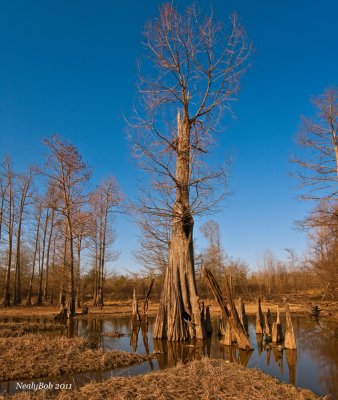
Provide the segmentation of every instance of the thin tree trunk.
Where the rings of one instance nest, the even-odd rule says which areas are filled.
[[[99,303],[100,307],[104,307],[104,293],[103,289],[104,283],[104,270],[105,262],[106,242],[107,221],[108,213],[108,204],[106,204],[106,208],[104,211],[104,218],[103,225],[101,253],[100,266],[100,278],[99,299]]]
[[[27,195],[31,180],[28,176],[23,185],[20,202],[20,206],[18,219],[17,242],[16,255],[15,274],[14,297],[13,304],[21,304],[21,241],[22,223],[24,208],[25,208]]]
[[[65,295],[65,272],[67,261],[67,237],[68,233],[67,226],[65,223],[64,228],[64,241],[63,256],[63,260],[61,268],[61,278],[59,296],[59,305],[61,308]]]
[[[81,289],[81,269],[80,271],[81,265],[81,256],[82,242],[82,238],[81,235],[78,239],[77,250],[77,261],[76,280],[76,303],[78,307],[81,307],[81,298],[82,294]]]
[[[75,316],[76,305],[75,298],[75,276],[74,265],[75,267],[74,258],[74,240],[72,227],[72,223],[68,211],[68,215],[67,220],[69,232],[70,256],[70,288],[69,309],[70,315],[71,317]]]
[[[50,254],[50,250],[54,225],[54,219],[55,211],[53,208],[52,210],[49,235],[47,247],[46,262],[46,273],[43,292],[43,298],[45,302],[47,302],[48,292],[49,266]]]
[[[53,250],[52,265],[51,264],[52,271],[51,269],[52,277],[51,285],[50,300],[50,304],[53,304],[54,302],[54,285],[55,265],[56,253],[56,249],[57,235],[54,236]]]
[[[40,209],[38,216],[37,227],[35,239],[35,245],[33,259],[32,270],[29,285],[26,303],[27,306],[31,306],[32,288],[35,270],[36,261],[39,244],[40,234],[41,213]]]
[[[13,192],[11,176],[8,176],[9,199],[8,226],[8,251],[7,268],[5,282],[5,289],[2,304],[6,307],[10,306],[10,279],[12,260],[13,235],[13,223],[14,215],[13,209],[14,207]]]
[[[46,240],[47,236],[47,232],[49,217],[49,208],[47,208],[43,233],[42,248],[41,261],[39,271],[39,283],[37,300],[37,304],[40,305],[42,304],[42,298],[43,292],[42,294],[43,278],[43,273],[45,257]]]

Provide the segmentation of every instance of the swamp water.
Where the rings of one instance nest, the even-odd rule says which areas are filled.
[[[338,399],[338,323],[323,320],[315,321],[306,316],[292,316],[295,331],[297,339],[297,350],[282,350],[278,347],[266,344],[261,336],[255,335],[255,317],[249,317],[249,333],[251,342],[255,350],[250,352],[239,350],[234,346],[223,346],[217,334],[218,329],[216,320],[212,321],[213,327],[213,335],[205,340],[201,341],[179,343],[157,340],[153,340],[152,333],[154,318],[149,318],[148,332],[141,331],[135,332],[130,336],[112,337],[101,335],[107,332],[118,332],[130,335],[130,317],[124,317],[75,319],[62,331],[39,332],[51,336],[64,335],[70,337],[78,336],[86,338],[97,344],[101,344],[104,350],[115,349],[130,352],[137,352],[142,354],[155,353],[155,358],[139,364],[135,364],[129,367],[105,371],[88,372],[59,377],[47,377],[21,381],[27,383],[38,382],[66,384],[70,384],[73,389],[93,381],[101,381],[114,376],[128,376],[146,373],[152,370],[164,369],[175,366],[179,362],[185,362],[205,356],[239,363],[247,367],[259,369],[268,374],[276,377],[284,382],[309,389],[320,395],[331,395],[329,399]],[[0,383],[0,393],[17,393],[16,387],[17,381]],[[20,322],[29,322],[21,318]]]

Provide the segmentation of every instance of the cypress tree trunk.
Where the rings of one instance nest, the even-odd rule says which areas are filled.
[[[176,164],[176,199],[173,214],[172,236],[169,251],[169,259],[162,292],[159,311],[155,322],[153,336],[156,340],[166,338],[170,341],[179,341],[195,337],[199,339],[205,339],[204,327],[202,323],[200,306],[196,288],[194,265],[193,240],[193,227],[194,223],[190,208],[189,195],[190,169],[190,129],[189,120],[186,113],[182,122],[179,112],[178,117],[177,153]]]

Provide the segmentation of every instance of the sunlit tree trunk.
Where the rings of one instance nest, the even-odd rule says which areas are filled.
[[[23,182],[21,192],[20,205],[18,219],[17,238],[16,253],[15,274],[14,295],[13,304],[21,304],[21,246],[22,224],[24,211],[26,204],[27,196],[31,181],[31,175],[26,176],[28,177],[23,177]]]
[[[59,302],[58,303],[60,307],[62,305],[65,294],[65,282],[66,276],[65,272],[67,263],[67,232],[68,232],[66,224],[65,223],[64,230],[64,237],[63,256],[61,268],[61,278],[60,283],[59,298]]]
[[[35,237],[34,256],[33,254],[32,268],[27,297],[26,302],[26,306],[31,306],[32,288],[34,276],[37,257],[38,250],[39,248],[40,235],[40,231],[41,217],[42,209],[40,206],[37,211],[37,225]]]
[[[2,305],[6,307],[10,306],[10,280],[12,263],[13,243],[13,236],[14,214],[14,204],[13,177],[9,162],[7,160],[6,169],[7,179],[8,195],[7,199],[8,205],[8,217],[7,221],[8,233],[8,246],[7,263],[7,267],[5,281],[5,287],[4,294],[2,302]]]
[[[48,294],[49,274],[50,254],[51,245],[54,226],[54,222],[55,210],[52,208],[51,214],[50,227],[48,239],[47,249],[46,258],[46,264],[45,279],[43,291],[43,299],[46,303],[47,302]]]
[[[164,282],[160,305],[160,309],[155,322],[153,337],[159,339],[166,338],[172,341],[186,340],[190,337],[195,337],[202,340],[205,336],[204,327],[202,323],[200,306],[196,288],[194,268],[193,235],[193,231],[194,221],[190,211],[189,190],[190,168],[190,127],[186,116],[182,122],[179,112],[178,119],[177,154],[176,165],[176,178],[177,184],[172,231],[172,237],[169,250],[169,262]],[[185,312],[190,316],[184,318]]]
[[[43,291],[42,293],[43,285],[43,275],[45,258],[46,244],[47,233],[48,229],[49,217],[49,208],[47,208],[45,217],[45,221],[43,229],[42,248],[40,253],[41,257],[39,265],[39,283],[38,287],[37,304],[40,305],[42,304],[42,299]]]

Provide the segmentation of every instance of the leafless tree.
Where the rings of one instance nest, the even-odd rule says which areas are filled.
[[[15,206],[14,195],[15,191],[14,184],[14,174],[12,168],[11,160],[6,156],[2,164],[2,172],[4,177],[5,185],[4,183],[5,189],[3,190],[4,196],[2,211],[6,218],[2,217],[4,224],[7,229],[8,238],[7,243],[6,278],[5,276],[4,290],[2,302],[2,305],[6,307],[10,306],[11,301],[10,299],[11,295],[10,291],[11,279],[11,272],[13,257],[14,224]]]
[[[338,190],[338,88],[332,88],[327,90],[322,94],[312,100],[318,114],[313,118],[303,118],[301,128],[298,134],[297,140],[300,146],[305,147],[306,153],[302,156],[298,156],[291,159],[300,167],[296,174],[300,183],[300,187],[303,191],[302,198],[307,199],[324,200],[328,201],[337,200]]]
[[[301,129],[298,136],[298,143],[307,150],[303,157],[294,158],[294,162],[300,167],[297,176],[299,178],[300,186],[303,191],[302,198],[317,201],[316,207],[304,220],[297,223],[301,228],[307,230],[311,241],[311,246],[314,253],[309,259],[310,263],[314,268],[323,285],[329,284],[335,292],[337,287],[337,275],[338,267],[336,262],[338,247],[337,213],[338,205],[338,88],[334,87],[326,90],[319,96],[312,100],[318,114],[313,118],[303,118]]]
[[[69,308],[70,316],[75,316],[75,299],[76,295],[75,286],[75,247],[74,242],[75,238],[74,223],[77,215],[81,212],[81,208],[86,200],[84,193],[84,185],[89,179],[89,171],[86,165],[83,161],[76,147],[71,144],[64,141],[55,134],[52,137],[44,139],[44,143],[49,151],[49,155],[46,161],[44,168],[40,170],[40,173],[47,177],[49,183],[58,198],[56,210],[63,216],[67,228],[66,231],[69,239],[64,242],[69,245],[69,272],[70,276],[69,289]]]
[[[212,220],[209,220],[201,226],[200,229],[202,233],[208,244],[208,245],[203,254],[203,266],[207,267],[211,271],[215,277],[219,277],[221,272],[224,268],[224,256],[220,241],[220,228],[218,223]]]
[[[30,278],[26,302],[27,307],[32,305],[32,297],[33,283],[35,272],[38,256],[39,246],[41,231],[41,223],[43,208],[43,203],[42,199],[36,196],[34,203],[34,211],[33,213],[35,222],[34,227],[34,233],[33,237],[34,247]]]
[[[138,224],[141,232],[141,236],[139,242],[139,249],[134,254],[136,261],[144,268],[148,275],[152,276],[157,275],[161,277],[164,277],[166,269],[168,265],[168,257],[171,234],[171,227],[167,219],[149,215],[141,215],[138,220]]]
[[[13,304],[21,304],[21,244],[22,230],[24,214],[25,209],[27,205],[27,200],[29,195],[29,191],[32,181],[32,172],[30,171],[25,175],[17,176],[18,188],[19,200],[19,204],[17,220],[16,248],[15,274],[14,295]]]
[[[113,242],[114,238],[113,232],[111,228],[111,216],[113,212],[117,207],[121,201],[122,196],[118,189],[114,178],[110,177],[102,182],[95,192],[91,194],[90,198],[91,212],[93,219],[94,232],[93,233],[93,241],[95,245],[95,275],[94,292],[93,305],[103,307],[104,303],[104,280],[106,256],[108,246]]]
[[[205,338],[205,333],[202,324],[199,301],[197,294],[194,267],[193,234],[194,216],[209,212],[225,195],[224,167],[212,167],[208,153],[223,112],[230,110],[230,104],[238,92],[240,78],[248,66],[247,61],[251,48],[243,28],[234,14],[231,18],[228,31],[211,16],[205,16],[193,6],[188,8],[181,14],[169,3],[161,7],[159,17],[148,23],[144,32],[146,56],[144,60],[143,70],[139,90],[142,97],[142,105],[137,115],[132,136],[136,155],[140,160],[141,166],[151,175],[152,187],[140,200],[139,212],[168,220],[171,226],[171,235],[168,262],[159,312],[154,326],[154,338],[167,338],[172,341],[184,340],[190,337]],[[189,319],[189,323],[185,322],[184,315]]]
[[[327,293],[331,293],[332,297],[336,297],[338,294],[338,213],[338,207],[337,203],[321,202],[303,222],[303,227],[306,223],[307,232],[310,242],[310,253],[308,257],[308,262],[315,272],[321,285],[321,289]]]

